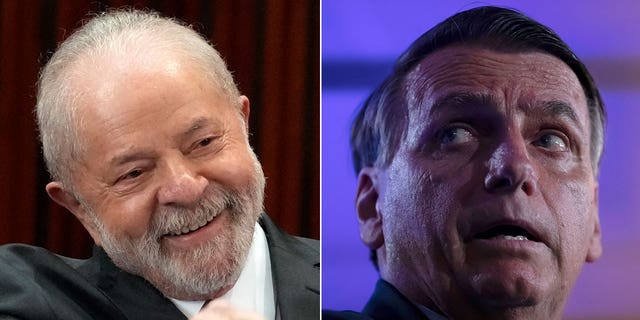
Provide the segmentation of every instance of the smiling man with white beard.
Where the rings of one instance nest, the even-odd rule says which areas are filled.
[[[317,241],[289,236],[277,228],[262,211],[265,181],[261,167],[248,142],[249,99],[240,94],[221,56],[193,30],[175,21],[147,12],[125,10],[106,13],[91,20],[63,42],[42,71],[38,88],[37,114],[44,156],[53,179],[46,187],[49,197],[75,214],[97,244],[93,257],[87,260],[76,260],[57,256],[43,249],[21,245],[8,245],[0,249],[0,317],[12,319],[182,319],[195,316],[199,319],[317,319],[319,315],[319,250]]]

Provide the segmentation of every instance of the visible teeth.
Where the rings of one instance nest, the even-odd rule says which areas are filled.
[[[500,235],[499,238],[502,238],[506,240],[516,240],[520,241],[527,240],[529,239],[525,236],[521,235],[514,236],[508,235]]]
[[[180,231],[168,233],[172,236],[177,236],[194,231],[204,226],[210,222],[217,216],[219,215],[219,212],[214,212],[203,221],[199,223],[194,223],[188,226],[183,227]]]

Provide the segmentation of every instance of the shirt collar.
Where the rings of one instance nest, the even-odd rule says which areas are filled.
[[[422,311],[422,313],[426,315],[428,319],[435,320],[447,320],[447,318],[432,310],[422,305],[418,304],[415,305]]]

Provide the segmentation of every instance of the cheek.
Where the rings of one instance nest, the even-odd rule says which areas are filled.
[[[227,152],[222,156],[207,162],[203,164],[204,174],[208,180],[214,181],[224,186],[232,188],[235,190],[241,190],[255,179],[255,173],[253,160],[248,151],[237,149],[236,150]]]
[[[250,165],[240,165],[236,163],[234,168],[230,169],[226,172],[217,174],[217,181],[223,186],[238,191],[242,191],[249,185],[252,180],[253,175]]]
[[[594,191],[585,186],[587,183],[573,181],[565,184],[565,193],[569,201],[565,201],[565,211],[560,211],[568,213],[564,216],[563,227],[571,228],[570,232],[576,234],[576,238],[580,235],[588,236],[593,229],[594,216],[597,212],[597,208],[595,208],[595,202],[593,196]],[[578,245],[582,244],[587,241],[583,238],[578,240]]]
[[[478,193],[478,187],[482,188],[482,178],[477,177],[478,168],[474,167],[472,163],[458,165],[448,161],[423,161],[419,166],[424,170],[416,170],[402,181],[407,181],[405,184],[413,194],[412,203],[418,204],[419,208],[432,227],[440,233],[442,237],[448,237],[450,242],[452,237],[457,237],[456,223],[467,205],[474,202],[473,197]]]
[[[150,225],[153,213],[155,209],[155,200],[152,191],[145,191],[122,198],[105,200],[98,209],[98,213],[106,227],[113,233],[117,235],[123,235],[133,239],[139,238],[144,235]]]
[[[556,216],[560,241],[561,249],[564,253],[563,259],[570,261],[569,266],[581,266],[586,257],[586,253],[591,242],[590,237],[593,235],[595,214],[597,214],[597,210],[594,197],[594,189],[593,184],[583,179],[559,178],[563,183],[548,185],[542,190],[546,195],[548,205]]]
[[[594,211],[595,201],[594,197],[595,185],[590,176],[589,168],[581,171],[575,170],[563,174],[562,172],[548,172],[545,178],[546,183],[541,184],[541,192],[546,193],[551,205],[556,205],[560,206],[556,212],[561,218],[561,221],[565,221],[569,223],[582,225],[592,218]]]
[[[404,247],[411,251],[424,252],[431,256],[435,255],[442,256],[442,251],[451,246],[455,232],[455,219],[459,200],[455,197],[456,183],[449,175],[435,170],[429,170],[407,166],[391,171],[389,177],[390,182],[385,192],[385,197],[383,201],[383,211],[385,241],[386,243],[388,236],[393,237],[396,242],[400,241]]]

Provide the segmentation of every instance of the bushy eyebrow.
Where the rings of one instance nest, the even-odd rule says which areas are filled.
[[[131,153],[127,153],[120,155],[114,157],[109,160],[108,163],[113,166],[118,166],[134,161],[141,159],[146,159],[154,157],[155,154],[149,151],[139,151]]]
[[[188,128],[188,129],[184,131],[181,135],[184,139],[184,137],[188,137],[192,135],[199,130],[208,125],[211,123],[210,119],[209,119],[205,117],[198,117],[200,118],[196,118]]]
[[[453,107],[472,107],[470,106],[480,107],[494,105],[498,104],[497,100],[491,95],[476,93],[459,92],[455,92],[447,95],[436,100],[432,105],[429,113],[432,115],[436,113],[442,112],[446,109]]]
[[[548,115],[553,117],[564,118],[571,120],[578,128],[582,129],[582,126],[579,120],[577,115],[572,107],[568,103],[561,101],[554,100],[550,101],[546,101],[542,102],[540,112]]]

